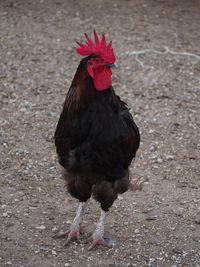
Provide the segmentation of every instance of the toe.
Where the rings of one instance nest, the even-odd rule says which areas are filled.
[[[53,236],[53,238],[57,239],[61,238],[65,238],[68,237],[68,236],[70,232],[71,231],[66,231],[68,232],[61,232]]]
[[[74,240],[78,240],[79,242],[80,238],[80,231],[78,230],[74,231],[70,231],[68,235],[67,239],[64,245],[65,246],[67,246],[70,242]]]
[[[111,247],[105,240],[104,238],[100,238],[96,239],[90,238],[87,243],[90,242],[91,242],[93,243],[89,246],[88,250],[91,250],[98,245],[100,245],[106,247]]]
[[[65,246],[66,246],[71,242],[69,241],[76,240],[74,239],[80,240],[80,235],[83,234],[83,230],[81,229],[72,229],[66,232],[61,232],[54,236],[52,237],[55,238],[65,238],[67,239],[64,245]]]

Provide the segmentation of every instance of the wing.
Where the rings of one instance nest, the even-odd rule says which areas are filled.
[[[83,112],[82,110],[73,114],[64,107],[59,119],[54,136],[57,154],[58,154],[59,162],[63,167],[69,170],[74,167],[76,162],[75,153],[76,151],[76,156],[78,156],[77,152],[79,147],[80,151],[81,148],[87,150],[87,138],[90,128],[90,119],[87,112]]]
[[[133,118],[130,112],[129,111],[130,109],[126,106],[128,105],[119,99],[121,98],[118,97],[120,109],[120,115],[125,123],[127,127],[127,135],[125,139],[125,142],[128,144],[129,148],[129,152],[130,160],[132,160],[133,156],[134,158],[137,150],[138,150],[140,142],[140,135],[139,130],[133,119]]]

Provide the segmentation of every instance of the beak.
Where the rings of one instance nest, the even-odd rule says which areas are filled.
[[[107,66],[111,68],[115,67],[117,66],[113,63],[114,64],[107,64]]]

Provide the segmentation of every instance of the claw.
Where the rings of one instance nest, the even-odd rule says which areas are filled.
[[[111,246],[106,242],[104,238],[98,238],[96,239],[92,237],[91,237],[84,242],[85,244],[86,242],[86,244],[91,242],[93,243],[89,246],[88,250],[91,250],[98,245],[99,245],[110,248]]]
[[[70,230],[66,232],[61,232],[53,236],[53,238],[57,239],[64,238],[68,237],[68,236],[70,232]]]
[[[72,229],[66,232],[62,232],[52,237],[54,238],[58,238],[56,239],[63,238],[67,238],[67,240],[64,245],[65,246],[66,246],[71,242],[69,241],[76,240],[74,239],[80,240],[80,235],[84,233],[85,232],[81,229],[75,229],[77,230]]]
[[[71,241],[77,239],[79,241],[80,240],[80,236],[81,230],[73,230],[69,231],[69,232],[66,242],[65,241],[64,246],[67,246],[70,242]]]

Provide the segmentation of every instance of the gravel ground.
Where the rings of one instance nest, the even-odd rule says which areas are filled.
[[[0,225],[1,239],[0,266],[39,266],[43,267],[64,266],[76,267],[83,266],[152,266],[169,266],[173,267],[200,266],[200,170],[199,166],[200,152],[199,133],[200,65],[200,51],[200,1],[146,0],[119,1],[97,0],[92,1],[64,0],[17,0],[0,0],[0,72],[1,102],[1,181],[0,193],[1,210]],[[108,38],[113,40],[118,66],[113,73],[113,84],[117,92],[129,105],[141,132],[142,141],[136,161],[131,167],[132,183],[142,183],[142,190],[128,192],[119,197],[108,214],[106,228],[114,243],[114,247],[109,249],[100,247],[88,252],[88,245],[74,242],[67,247],[63,246],[64,240],[52,239],[54,233],[68,228],[76,210],[77,202],[66,193],[52,138],[65,96],[81,57],[75,53],[75,40],[83,41],[85,32],[91,34],[94,28],[98,33],[105,32]],[[83,225],[87,233],[91,233],[101,211],[96,202],[92,200],[87,210]],[[157,52],[147,51],[137,57],[135,51],[154,48]],[[170,53],[158,54],[165,51],[165,47],[178,54]],[[183,55],[179,52],[189,52],[195,55]]]

